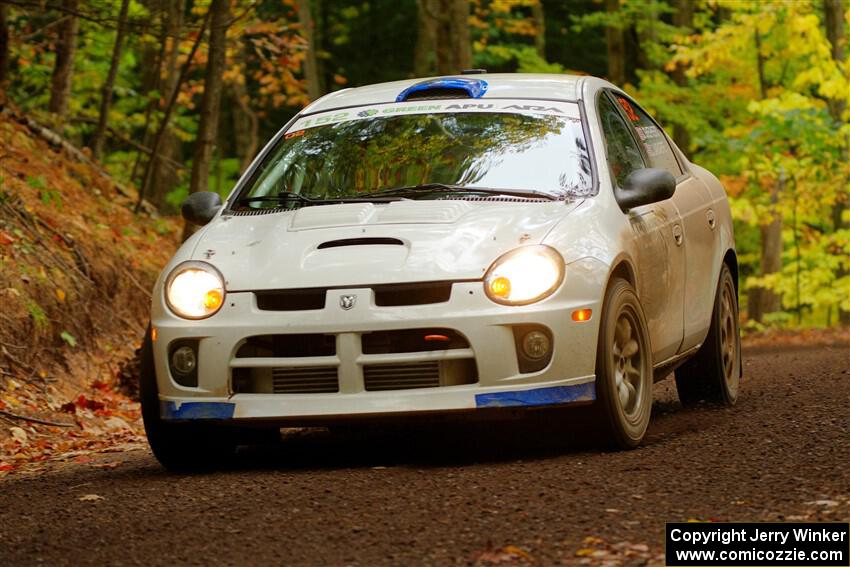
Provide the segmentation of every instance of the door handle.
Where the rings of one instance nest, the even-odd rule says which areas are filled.
[[[677,246],[681,246],[683,242],[683,232],[680,224],[674,224],[672,228],[673,235]]]
[[[714,209],[708,209],[706,212],[706,218],[709,226],[711,230],[714,230],[716,226],[716,221],[715,214],[713,210]]]

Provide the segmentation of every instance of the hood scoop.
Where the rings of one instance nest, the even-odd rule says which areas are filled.
[[[356,238],[342,239],[323,242],[317,246],[317,249],[322,249],[343,247],[352,246],[383,245],[394,245],[403,246],[404,242],[396,238],[383,238],[379,237],[375,238],[367,238]]]

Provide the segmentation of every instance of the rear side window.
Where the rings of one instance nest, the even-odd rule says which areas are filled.
[[[631,123],[649,159],[649,166],[667,170],[675,177],[681,176],[682,171],[670,146],[663,132],[641,108],[625,97],[612,93],[614,97]]]
[[[620,113],[608,97],[603,94],[599,99],[599,105],[598,109],[606,144],[606,151],[610,168],[618,186],[622,187],[626,178],[632,171],[644,168],[645,164],[640,151],[629,128],[622,118]]]

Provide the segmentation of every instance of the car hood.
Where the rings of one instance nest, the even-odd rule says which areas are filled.
[[[411,201],[382,204],[360,203],[307,207],[294,211],[257,214],[222,215],[210,223],[195,242],[191,259],[206,261],[216,266],[224,276],[229,291],[351,286],[413,282],[480,279],[497,256],[517,246],[539,243],[560,220],[577,206],[580,202],[474,202],[458,200]]]

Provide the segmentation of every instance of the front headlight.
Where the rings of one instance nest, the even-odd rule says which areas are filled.
[[[484,282],[485,292],[492,301],[510,305],[523,305],[538,301],[552,294],[562,283],[564,276],[564,262],[562,256],[553,248],[543,245],[522,246],[505,254],[496,260],[485,275]]]
[[[188,319],[201,319],[209,317],[216,313],[223,305],[225,294],[223,278],[215,268],[207,263],[195,261],[188,261],[180,264],[174,268],[167,278],[165,286],[165,297],[168,307],[178,316]]]

